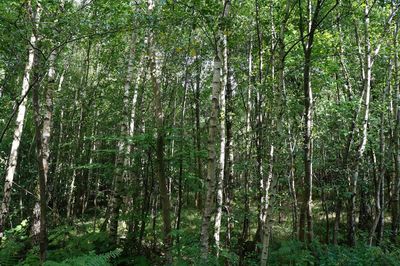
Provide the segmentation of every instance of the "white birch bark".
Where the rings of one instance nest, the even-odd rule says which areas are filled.
[[[223,66],[221,80],[220,103],[220,145],[219,168],[219,175],[217,179],[217,209],[215,218],[214,233],[215,244],[217,249],[217,256],[219,256],[220,244],[220,236],[222,215],[223,199],[223,186],[225,178],[225,167],[226,135],[226,93],[228,64],[227,51],[227,39],[226,34],[223,34],[222,39],[221,57],[223,60]]]
[[[223,41],[224,41],[221,24],[219,24],[219,27],[216,46],[216,53],[214,59],[211,103],[212,102],[209,124],[208,141],[208,160],[206,184],[206,195],[202,220],[200,242],[201,240],[201,249],[202,259],[205,260],[208,258],[209,248],[209,230],[212,211],[214,206],[214,202],[216,183],[216,146],[217,124],[219,112],[219,104],[220,92],[223,86],[222,82],[223,57],[222,53],[224,45]],[[223,3],[224,10],[223,10],[221,19],[225,19],[228,14],[229,6],[229,0],[224,0]],[[217,239],[219,240],[219,233]],[[221,196],[221,202],[222,200],[222,194]],[[223,155],[224,159],[225,155]]]
[[[361,141],[358,147],[356,158],[354,174],[351,177],[350,187],[351,191],[351,196],[349,204],[348,223],[348,241],[349,245],[354,246],[355,244],[356,217],[355,208],[356,200],[357,184],[359,173],[360,164],[364,154],[367,142],[368,136],[369,109],[370,105],[371,82],[372,70],[371,49],[369,33],[369,16],[370,8],[367,0],[365,2],[364,16],[365,14],[364,25],[365,44],[364,59],[364,89],[365,93],[364,98],[364,113],[362,127],[362,132]]]
[[[273,169],[274,151],[274,147],[272,144],[270,147],[270,152],[269,156],[270,156],[268,177],[265,183],[264,200],[265,198],[264,207],[264,212],[263,233],[262,242],[263,246],[261,256],[261,266],[263,266],[267,265],[269,249],[269,244],[271,232],[270,211],[269,209],[270,205],[270,191],[272,183],[273,177]]]
[[[116,160],[116,168],[113,183],[114,186],[111,200],[112,208],[110,219],[110,237],[113,243],[117,243],[118,223],[119,215],[122,199],[121,190],[122,182],[126,182],[127,171],[126,169],[129,165],[130,161],[128,156],[129,150],[129,146],[126,142],[125,137],[129,136],[131,130],[129,125],[130,119],[130,109],[129,111],[130,101],[131,85],[133,76],[133,72],[134,66],[133,67],[136,49],[136,34],[134,31],[131,36],[127,70],[126,74],[126,78],[124,86],[123,107],[123,116],[120,128],[120,132],[121,138],[118,142],[117,146],[118,152]]]
[[[31,74],[34,63],[35,53],[35,49],[37,38],[33,32],[30,38],[30,42],[28,50],[28,60],[25,66],[24,75],[22,84],[21,97],[22,100],[18,108],[18,110],[15,125],[15,129],[13,134],[13,138],[6,174],[2,203],[1,202],[0,223],[0,242],[4,235],[5,223],[8,216],[9,208],[10,204],[12,187],[17,165],[18,153],[22,135],[26,111],[26,107],[28,98],[27,95],[29,91],[30,86]],[[36,12],[35,23],[36,28],[40,20],[40,11],[39,7]]]
[[[219,93],[221,86],[221,60],[217,54],[214,59],[213,73],[211,107],[211,111],[209,120],[208,143],[208,158],[206,182],[206,193],[202,218],[201,233],[201,253],[203,259],[207,259],[209,250],[209,230],[211,215],[213,209],[214,203],[214,196],[216,176],[216,148],[217,120],[219,105]]]
[[[245,130],[246,143],[245,146],[246,158],[251,158],[252,155],[251,150],[252,135],[251,128],[252,98],[253,90],[254,90],[253,81],[253,59],[252,55],[253,47],[253,42],[251,37],[249,42],[248,63],[248,81],[246,94],[246,107]],[[244,213],[242,233],[241,237],[242,241],[247,241],[249,233],[249,211],[250,207],[249,196],[249,180],[251,168],[250,162],[248,161],[245,168],[244,177]]]

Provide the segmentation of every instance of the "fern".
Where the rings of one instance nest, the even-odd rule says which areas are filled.
[[[5,245],[1,248],[0,249],[0,265],[3,266],[13,266],[17,264],[20,259],[20,254],[21,252],[24,248],[24,244],[16,241],[14,240],[8,240]]]
[[[11,254],[12,255],[4,256],[0,257],[0,265],[5,266],[12,266],[17,264],[19,259],[18,258],[18,257]]]
[[[43,265],[46,266],[107,266],[111,265],[109,261],[117,257],[121,254],[122,250],[118,249],[114,250],[107,253],[101,254],[96,254],[92,253],[90,254],[67,259],[59,263],[57,262],[52,261],[48,261]]]

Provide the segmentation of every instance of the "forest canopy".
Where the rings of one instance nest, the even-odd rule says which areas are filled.
[[[1,0],[0,8],[0,265],[385,265],[400,265],[400,73],[398,40],[400,21],[400,2],[395,0],[35,0]]]

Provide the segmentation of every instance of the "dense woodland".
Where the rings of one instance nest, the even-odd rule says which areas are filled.
[[[400,71],[399,52],[400,2],[396,0],[54,0],[1,0],[0,6],[0,265],[340,265],[400,265]]]

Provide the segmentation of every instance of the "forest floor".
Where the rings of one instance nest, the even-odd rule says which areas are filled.
[[[138,235],[135,241],[128,240],[126,226],[121,224],[120,243],[116,246],[111,245],[106,232],[100,230],[103,220],[96,221],[96,230],[93,221],[83,219],[71,225],[61,225],[49,231],[48,261],[43,265],[163,265],[163,261],[160,242],[162,229],[156,221],[147,221],[146,231],[151,233],[143,237],[141,245],[137,244]],[[336,246],[324,243],[323,239],[317,240],[308,248],[304,248],[303,244],[294,239],[289,221],[282,223],[275,223],[273,227],[274,234],[271,239],[271,249],[269,259],[269,265],[375,265],[400,265],[400,250],[389,242],[381,243],[379,247],[370,247],[365,244],[361,244],[354,248],[349,248],[345,244]],[[198,230],[201,220],[197,210],[186,210],[183,214],[182,229],[172,231],[175,242],[173,249],[174,265],[199,265],[200,247]],[[26,221],[7,232],[7,236],[0,249],[0,266],[27,265],[40,265],[37,255],[38,251],[37,247],[32,248],[30,240],[27,235],[27,221]],[[233,265],[238,265],[239,257],[239,249],[238,236],[233,236],[230,249],[223,248],[219,259],[211,257],[211,265],[223,265],[227,260]],[[247,251],[242,265],[258,265],[260,253],[256,251]],[[325,235],[325,220],[318,220],[315,225],[316,235]],[[367,235],[362,233],[358,235],[359,243],[366,243]],[[344,236],[340,236],[339,243],[344,242]]]

